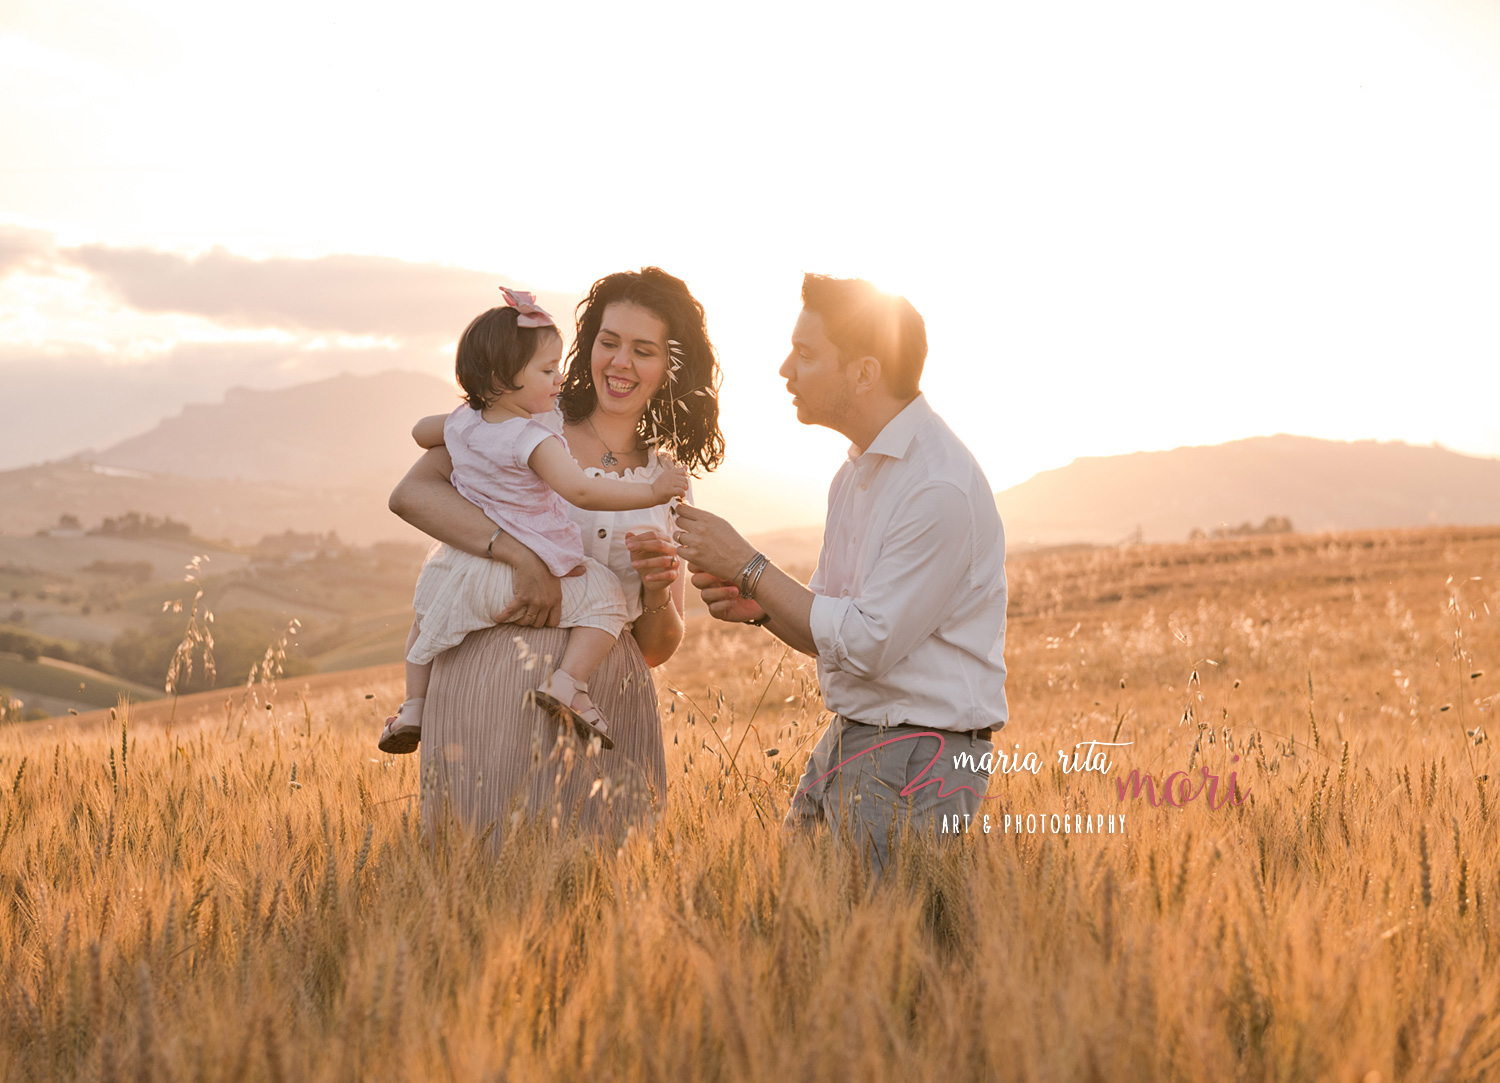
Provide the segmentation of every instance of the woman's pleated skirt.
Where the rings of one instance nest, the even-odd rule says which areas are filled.
[[[609,721],[613,750],[593,752],[570,728],[562,728],[542,710],[522,702],[552,671],[566,644],[567,630],[506,625],[472,632],[457,646],[435,657],[424,713],[421,747],[421,816],[429,831],[450,818],[469,831],[489,834],[495,845],[513,825],[538,820],[560,831],[602,836],[618,843],[632,826],[646,823],[658,812],[667,788],[662,730],[655,688],[635,640],[627,630],[588,683],[590,696]]]

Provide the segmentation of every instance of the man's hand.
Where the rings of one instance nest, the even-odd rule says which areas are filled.
[[[677,531],[675,537],[678,555],[687,560],[692,572],[706,572],[730,584],[757,551],[725,520],[701,509],[688,505],[680,505],[677,512]]]
[[[737,586],[706,572],[696,572],[691,579],[692,585],[698,589],[712,616],[722,621],[733,623],[742,623],[758,619],[765,615],[765,610],[754,600],[741,597]]]
[[[513,563],[514,596],[512,602],[496,618],[498,624],[512,623],[532,627],[558,626],[561,615],[561,580],[551,574],[545,562],[528,550]],[[580,566],[569,572],[569,577],[584,574]]]

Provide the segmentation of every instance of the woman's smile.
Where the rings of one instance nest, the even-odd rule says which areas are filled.
[[[650,310],[630,302],[611,303],[605,311],[593,349],[591,362],[598,402],[604,405],[640,415],[665,378],[667,366],[667,328],[663,320]]]
[[[624,377],[606,374],[606,391],[613,397],[622,398],[628,397],[639,384],[639,380],[631,380]]]

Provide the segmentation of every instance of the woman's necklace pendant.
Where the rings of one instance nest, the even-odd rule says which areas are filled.
[[[606,449],[605,453],[601,456],[601,464],[605,467],[612,467],[617,464],[618,460],[613,453]]]

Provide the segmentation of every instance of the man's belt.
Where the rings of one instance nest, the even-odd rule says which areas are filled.
[[[907,724],[874,724],[865,723],[840,715],[835,715],[843,722],[856,725],[861,725],[884,730],[898,730],[902,729],[918,732],[926,732],[931,731],[946,734],[951,733],[956,736],[965,736],[980,740],[991,740],[993,735],[993,728],[989,726],[970,731],[957,731],[947,730],[936,727],[926,727]]]

